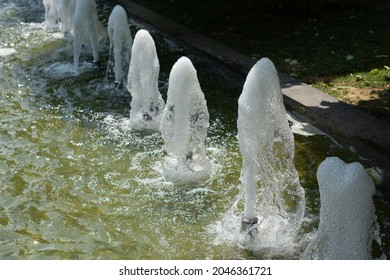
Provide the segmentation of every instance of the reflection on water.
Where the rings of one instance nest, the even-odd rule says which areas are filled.
[[[130,93],[117,91],[104,77],[105,69],[96,69],[88,62],[83,63],[78,76],[72,70],[72,45],[57,32],[45,30],[42,10],[32,10],[25,6],[1,0],[0,5],[0,191],[0,259],[195,259],[298,258],[306,242],[296,243],[290,253],[264,250],[252,251],[227,243],[215,242],[219,234],[210,229],[221,220],[239,196],[239,179],[241,168],[241,158],[236,137],[237,99],[243,84],[226,79],[226,75],[215,70],[203,59],[187,54],[194,61],[202,88],[205,93],[210,114],[210,127],[206,142],[209,158],[213,165],[211,178],[203,184],[179,188],[164,180],[162,166],[165,155],[162,138],[158,133],[144,135],[129,130]],[[320,135],[307,137],[296,135],[296,165],[307,196],[307,207],[302,236],[309,235],[318,224],[319,198],[315,175],[318,164],[327,156],[336,155],[347,161],[358,160],[369,166],[351,152],[343,150],[328,138]],[[161,63],[160,88],[165,100],[169,70],[175,61],[186,52],[178,48],[172,49],[172,43],[154,33]],[[384,244],[389,238],[389,198],[382,186],[375,198],[378,219]],[[101,53],[108,53],[108,46],[101,46]],[[383,244],[385,254],[389,253],[389,245]],[[108,58],[103,54],[103,64]]]

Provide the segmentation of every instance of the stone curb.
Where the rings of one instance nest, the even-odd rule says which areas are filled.
[[[286,106],[304,119],[330,135],[341,144],[348,148],[353,147],[359,155],[370,160],[388,173],[390,169],[390,124],[341,101],[306,84],[300,82],[282,73],[278,73]],[[227,67],[245,78],[249,71],[257,61],[249,57],[201,34],[197,33],[131,1],[121,0],[112,1],[123,6],[131,17],[152,26],[157,30],[194,50]]]

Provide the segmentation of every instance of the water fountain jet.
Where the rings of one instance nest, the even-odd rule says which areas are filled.
[[[116,88],[120,89],[123,88],[128,72],[131,56],[132,38],[130,30],[128,23],[128,18],[126,12],[122,6],[116,5],[112,11],[109,18],[108,23],[108,33],[110,41],[109,54],[109,60],[107,70],[108,73],[113,70],[115,77],[115,82]]]
[[[75,11],[75,0],[43,0],[43,4],[45,9],[45,24],[46,28],[51,29],[55,29],[60,23],[61,27],[61,31],[65,36],[71,32],[72,21],[72,17]]]
[[[300,228],[304,213],[305,205],[304,191],[300,184],[297,172],[293,164],[294,154],[294,142],[293,135],[289,127],[285,108],[283,103],[281,90],[277,73],[273,63],[266,57],[257,62],[249,72],[239,99],[238,116],[237,122],[239,146],[243,159],[243,164],[241,174],[241,181],[244,188],[244,211],[242,221],[242,230],[253,233],[256,229],[258,236],[279,242],[284,238],[294,236]],[[261,192],[257,199],[257,191]]]
[[[206,157],[205,139],[209,125],[209,115],[204,94],[201,89],[197,76],[196,70],[192,64],[191,60],[186,57],[181,57],[172,68],[169,78],[169,82],[167,104],[164,110],[161,125],[161,133],[165,143],[165,148],[168,153],[166,160],[164,174],[167,180],[179,184],[188,184],[198,182],[207,179],[210,175],[210,163]]]
[[[48,0],[43,0],[43,4],[45,9],[45,24],[46,28],[50,29],[54,28],[57,24],[60,16],[59,15],[59,5],[58,1]]]
[[[102,29],[104,29],[99,21],[97,13],[96,4],[95,0],[75,0],[75,9],[74,14],[72,19],[73,31],[74,60],[74,67],[77,72],[79,68],[79,60],[82,46],[85,40],[86,35],[88,35],[90,43],[92,49],[93,61],[94,64],[98,65],[99,60],[98,43],[100,35],[98,34],[102,34]]]
[[[315,237],[306,250],[304,254],[304,258],[313,259],[370,259],[375,219],[375,207],[373,203],[372,197],[375,193],[375,186],[373,180],[366,172],[361,164],[357,162],[348,164],[336,157],[330,157],[323,161],[318,168],[317,173],[321,202],[319,227]]]
[[[130,114],[130,128],[137,130],[150,130],[159,131],[160,127],[160,122],[165,103],[161,96],[158,87],[158,79],[160,67],[154,40],[148,31],[141,29],[136,33],[133,44],[130,65],[128,75],[127,87],[132,96]]]
[[[71,31],[72,27],[72,17],[75,11],[75,4],[74,0],[60,0],[59,3],[58,10],[61,22],[61,30],[64,35],[68,35]]]

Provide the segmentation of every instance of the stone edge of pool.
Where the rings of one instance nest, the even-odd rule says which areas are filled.
[[[390,124],[337,99],[304,83],[298,81],[283,73],[278,73],[285,103],[289,110],[298,114],[300,118],[313,124],[347,148],[352,148],[361,156],[370,160],[387,173],[390,171]],[[122,5],[131,17],[153,27],[153,28],[198,52],[227,67],[245,78],[251,68],[257,61],[216,41],[187,28],[140,5],[128,0],[113,0],[112,3]]]

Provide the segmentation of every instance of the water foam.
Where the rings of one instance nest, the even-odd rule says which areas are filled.
[[[299,230],[304,213],[305,206],[304,191],[300,184],[298,175],[293,163],[294,157],[294,142],[293,135],[288,125],[285,108],[283,103],[281,90],[277,73],[273,63],[268,59],[263,58],[252,68],[248,75],[241,95],[239,99],[238,118],[237,122],[239,145],[243,158],[243,165],[241,179],[245,192],[244,218],[253,219],[258,211],[259,219],[259,236],[273,236],[277,239],[286,236],[293,236]],[[257,183],[259,183],[259,195],[256,202]]]
[[[0,48],[0,57],[3,56],[8,56],[13,54],[17,52],[14,48]]]
[[[132,97],[130,115],[130,124],[133,129],[138,130],[153,130],[158,131],[160,128],[160,120],[165,105],[158,88],[158,78],[160,70],[160,66],[154,41],[149,32],[146,30],[141,29],[136,34],[133,42],[131,59],[128,76],[128,83],[127,87]]]
[[[161,133],[165,143],[165,147],[168,153],[166,160],[164,174],[168,181],[172,181],[178,184],[187,184],[200,181],[208,178],[211,168],[210,163],[206,157],[205,139],[209,125],[209,115],[204,94],[201,90],[196,71],[191,62],[187,57],[181,57],[173,66],[170,74],[168,91],[167,104],[164,110],[161,125]]]
[[[319,185],[321,202],[319,227],[315,238],[309,245],[303,257],[311,259],[371,259],[371,247],[373,236],[375,217],[375,207],[373,203],[372,197],[375,193],[375,186],[373,181],[366,172],[361,164],[356,162],[347,164],[337,157],[330,157],[323,161],[318,168],[317,173],[317,177]]]
[[[126,12],[122,6],[116,5],[110,15],[108,23],[108,34],[110,39],[109,56],[109,60],[107,68],[107,73],[113,70],[115,77],[115,81],[118,85],[118,86],[122,87],[126,80],[128,74],[128,70],[131,57],[132,37],[131,35]]]

